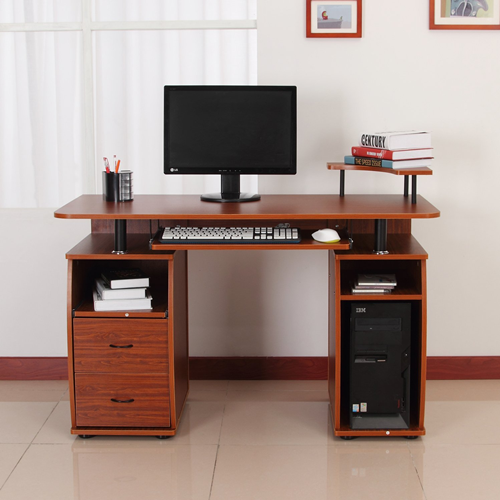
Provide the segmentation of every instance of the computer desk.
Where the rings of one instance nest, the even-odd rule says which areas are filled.
[[[83,195],[56,211],[54,217],[68,219],[91,219],[91,233],[66,254],[68,261],[68,355],[72,432],[83,437],[98,435],[149,435],[168,437],[176,434],[189,388],[187,298],[187,250],[294,250],[329,251],[329,304],[328,387],[335,435],[347,438],[358,436],[404,436],[410,438],[425,434],[424,420],[426,365],[426,252],[411,234],[411,219],[439,218],[440,212],[416,192],[411,201],[406,195],[263,195],[261,201],[242,203],[208,203],[193,195],[137,195],[133,201],[124,203],[104,202],[101,195]],[[415,315],[412,329],[411,394],[410,429],[353,430],[349,428],[348,373],[345,355],[348,341],[346,305],[359,300],[368,301],[391,300],[410,301]],[[180,225],[203,226],[268,226],[285,223],[302,228],[302,242],[298,244],[194,244],[169,246],[159,243],[157,229],[163,226]],[[149,275],[153,304],[152,311],[94,312],[92,293],[94,280],[104,268],[124,268],[140,268]],[[359,272],[396,273],[398,285],[391,295],[352,295],[349,284]],[[340,242],[333,244],[318,243],[311,238],[312,231],[324,227],[335,227],[342,237]]]

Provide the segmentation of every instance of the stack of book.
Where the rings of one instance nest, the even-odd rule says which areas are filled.
[[[425,167],[430,167],[433,157],[433,150],[431,146],[431,136],[430,132],[418,131],[408,131],[406,132],[386,132],[367,134],[362,134],[360,138],[359,145],[352,147],[351,155],[345,157],[344,162],[347,164],[376,167],[381,167],[395,169],[407,169]]]
[[[144,274],[142,270],[137,269],[129,269],[107,270],[101,273],[101,277],[95,279],[94,297],[94,311],[119,311],[152,310],[152,298],[149,292],[149,277]]]
[[[356,281],[352,283],[351,290],[353,294],[390,294],[397,284],[397,282],[395,274],[358,274]]]

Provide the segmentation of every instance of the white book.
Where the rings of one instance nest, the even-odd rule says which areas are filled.
[[[393,131],[389,132],[383,132],[365,133],[361,135],[359,145],[365,147],[377,148],[387,150],[420,149],[427,148],[431,148],[431,136],[430,132],[420,131]]]
[[[103,300],[126,299],[138,299],[146,297],[146,287],[137,288],[133,288],[111,289],[105,282],[102,278],[97,278],[95,281],[97,289],[99,294]]]
[[[382,273],[384,274],[358,274],[357,285],[367,286],[369,285],[373,285],[377,286],[384,285],[396,286],[397,284],[396,278],[395,274],[388,274]]]
[[[125,299],[103,300],[95,288],[93,294],[94,306],[94,310],[99,312],[108,311],[127,311],[148,310],[152,310],[152,298],[148,290],[146,297],[141,299]]]
[[[109,285],[111,289],[134,288],[149,287],[149,277],[141,270],[137,268],[129,269],[125,268],[121,269],[107,270],[101,273],[101,276],[105,282]]]
[[[353,287],[351,290],[352,294],[387,294],[391,293],[391,289],[376,288],[358,289]]]

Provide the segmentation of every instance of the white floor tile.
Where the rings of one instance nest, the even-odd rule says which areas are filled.
[[[500,498],[500,476],[498,471],[500,463],[500,445],[477,445],[473,444],[468,446],[458,445],[449,445],[443,446],[431,445],[411,450],[414,458],[427,500],[491,500]]]
[[[78,446],[64,445],[32,445],[26,453],[0,492],[0,500],[152,500],[161,498],[190,499],[208,500],[217,450],[217,446],[166,446],[165,442],[152,439],[148,441],[141,439],[141,444],[127,442],[125,445],[119,438],[113,443],[108,442],[106,446],[94,446],[88,441],[83,444],[78,441]]]
[[[0,443],[30,443],[35,437],[57,404],[56,402],[0,402]]]
[[[68,381],[19,381],[0,381],[0,401],[7,402],[58,402],[68,391]]]
[[[16,465],[23,455],[28,448],[28,444],[0,444],[0,489],[14,469]]]
[[[500,401],[500,380],[433,380],[427,381],[426,388],[426,401]]]
[[[500,401],[431,401],[426,403],[425,421],[426,435],[419,440],[410,442],[410,446],[421,444],[500,444],[500,407]]]
[[[230,402],[226,405],[220,443],[226,445],[230,444],[237,445],[291,444],[326,445],[332,440],[329,406],[327,402],[275,402],[271,404],[267,402]]]
[[[188,402],[185,406],[181,419],[179,428],[177,434],[170,440],[178,444],[218,444],[220,436],[221,429],[224,411],[224,403],[218,402]]]
[[[233,380],[228,382],[228,391],[327,391],[327,380]]]
[[[76,438],[76,436],[70,433],[71,425],[71,420],[70,405],[69,401],[60,401],[57,405],[35,438],[33,443],[44,444],[71,444]]]
[[[257,446],[221,446],[218,455],[211,500],[248,500],[303,499],[326,500],[332,499],[353,500],[368,498],[375,500],[424,500],[424,495],[408,449],[401,449],[388,451],[383,449],[357,448],[352,449],[320,446],[273,446],[269,445]]]
[[[193,381],[177,436],[167,440],[159,440],[153,437],[99,436],[86,441],[70,434],[70,412],[67,383],[0,382],[0,500],[140,499],[145,500],[162,498],[211,500],[324,499],[427,500],[500,499],[500,476],[497,471],[500,460],[500,381],[430,381],[428,385],[425,421],[427,436],[411,441],[401,438],[358,438],[349,442],[333,436],[325,381]]]

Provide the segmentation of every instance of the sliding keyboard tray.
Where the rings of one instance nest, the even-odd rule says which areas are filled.
[[[151,250],[214,250],[218,249],[235,250],[243,250],[247,249],[262,250],[301,250],[305,249],[328,250],[350,250],[350,243],[349,239],[345,233],[340,232],[341,240],[336,243],[321,243],[314,240],[311,235],[315,230],[300,229],[300,242],[293,242],[280,240],[280,242],[274,242],[271,240],[249,241],[243,240],[215,242],[200,241],[196,242],[183,240],[178,240],[174,243],[169,243],[161,242],[160,239],[163,229],[163,227],[151,241],[150,246]]]

